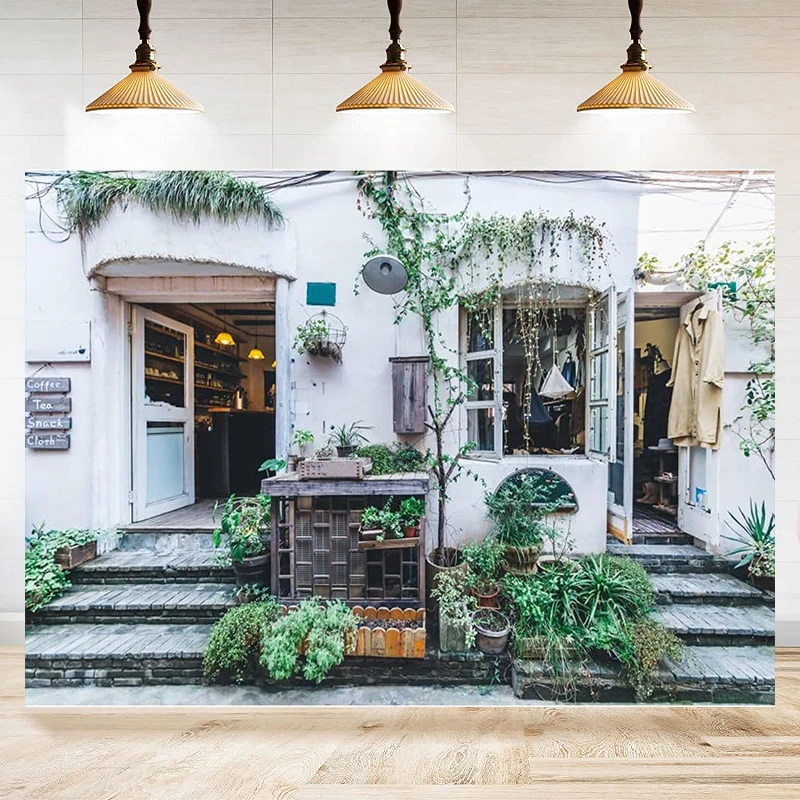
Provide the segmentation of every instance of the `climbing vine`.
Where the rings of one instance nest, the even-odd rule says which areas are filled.
[[[580,259],[582,274],[569,283],[589,288],[597,282],[600,271],[606,270],[610,244],[602,225],[590,217],[552,216],[542,211],[526,211],[520,216],[469,214],[471,193],[468,180],[464,185],[464,206],[453,214],[440,213],[429,204],[406,175],[391,173],[366,174],[360,178],[358,208],[369,218],[379,222],[386,241],[381,247],[367,234],[368,258],[386,250],[401,260],[409,274],[405,292],[397,301],[395,323],[413,314],[421,320],[432,381],[433,393],[426,424],[436,440],[429,462],[438,493],[437,555],[445,558],[446,507],[449,487],[465,473],[478,478],[465,467],[463,460],[475,447],[475,442],[462,442],[452,454],[447,448],[447,432],[457,408],[465,402],[474,384],[460,365],[458,349],[449,342],[439,327],[443,314],[462,306],[488,342],[493,342],[493,314],[506,286],[515,285],[519,305],[528,324],[522,338],[535,336],[542,318],[544,306],[556,310],[558,302],[556,271],[560,258]]]

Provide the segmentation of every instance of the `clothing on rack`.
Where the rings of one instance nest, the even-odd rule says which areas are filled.
[[[643,424],[643,441],[644,447],[657,446],[660,439],[667,438],[668,420],[673,392],[670,383],[672,371],[668,367],[664,372],[651,374],[648,379]]]
[[[701,446],[717,450],[721,442],[722,426],[722,398],[724,379],[724,334],[722,318],[713,301],[707,302],[698,301],[688,312],[677,331],[671,377],[666,386],[674,387],[668,422],[668,435],[677,446]]]

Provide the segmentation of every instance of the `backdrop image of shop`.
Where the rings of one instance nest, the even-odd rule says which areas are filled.
[[[275,456],[275,352],[274,305],[263,303],[210,304],[174,303],[130,304],[133,492],[132,523],[156,520],[190,523],[195,516],[207,526],[213,501],[233,495],[256,495],[262,476],[259,465]]]

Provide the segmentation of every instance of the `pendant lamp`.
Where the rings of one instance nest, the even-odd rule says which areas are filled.
[[[248,355],[248,359],[253,360],[264,360],[265,356],[263,352],[259,349],[258,344],[258,321],[256,317],[255,340],[255,345],[250,351]]]
[[[691,113],[695,111],[694,106],[650,74],[651,65],[645,60],[646,49],[641,42],[641,16],[644,0],[628,0],[631,17],[631,26],[630,31],[632,43],[627,50],[627,62],[621,66],[622,73],[592,96],[578,106],[578,112],[593,112],[618,111],[640,113],[644,112]]]
[[[405,49],[400,43],[399,39],[402,32],[399,21],[403,0],[388,0],[391,43],[386,51],[387,57],[386,62],[379,67],[382,73],[337,106],[336,112],[373,112],[390,113],[394,112],[415,113],[450,113],[455,110],[452,105],[409,74],[410,66],[405,59]]]
[[[149,18],[153,0],[136,0],[140,18],[139,34],[141,41],[135,52],[136,60],[130,67],[131,73],[116,84],[86,107],[86,112],[142,112],[150,114],[161,112],[180,113],[198,113],[204,111],[203,106],[182,92],[165,79],[158,75],[159,66],[155,60],[155,51],[149,41],[150,32]]]
[[[235,346],[235,341],[230,333],[226,331],[224,320],[223,318],[223,329],[216,336],[214,340],[216,344],[224,346]]]

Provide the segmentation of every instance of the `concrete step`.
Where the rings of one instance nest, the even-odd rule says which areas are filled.
[[[218,565],[218,552],[207,549],[170,552],[157,552],[153,550],[113,550],[71,571],[72,584],[98,584],[169,583],[234,583],[235,577],[232,568]]]
[[[607,552],[632,558],[640,562],[647,571],[656,574],[665,574],[711,572],[728,573],[732,564],[725,559],[718,557],[692,545],[626,545],[616,541],[608,545]]]
[[[64,595],[55,599],[30,618],[39,624],[89,623],[108,624],[124,623],[141,624],[176,623],[211,623],[236,604],[235,587],[229,584],[215,583],[180,584],[144,584],[123,585],[79,585],[71,587]]]
[[[122,550],[148,550],[160,553],[182,553],[196,551],[213,551],[212,530],[208,528],[200,528],[196,529],[186,528],[165,529],[161,528],[138,528],[134,530],[128,529],[121,529],[118,547]]]
[[[758,589],[730,574],[718,573],[680,573],[678,574],[655,574],[650,576],[657,591],[657,602],[662,605],[678,604],[688,604],[728,606],[774,605],[774,598],[765,594]]]
[[[774,611],[766,606],[748,606],[738,607],[681,603],[659,606],[653,617],[677,634],[686,644],[700,646],[733,646],[774,645]]]
[[[631,534],[632,544],[645,545],[693,545],[693,539],[687,534],[680,532],[658,533],[639,533],[635,532]]]
[[[660,684],[647,702],[686,702],[732,704],[775,704],[775,677],[774,648],[769,646],[729,647],[686,646],[679,660],[673,662],[668,659],[661,669]],[[582,702],[634,702],[634,693],[618,664],[607,662],[592,662],[586,665],[588,674],[584,673],[578,680],[575,700]],[[520,698],[550,700],[554,698],[554,681],[547,668],[539,661],[514,660],[512,664],[512,686],[516,695]]]

